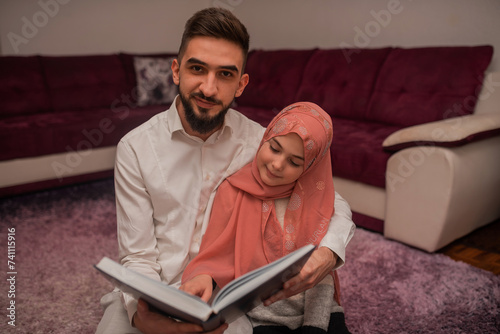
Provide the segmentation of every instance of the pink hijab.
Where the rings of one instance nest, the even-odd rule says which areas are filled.
[[[318,245],[328,229],[328,225],[334,212],[334,190],[329,150],[332,138],[332,121],[328,114],[315,104],[307,102],[299,102],[286,107],[272,120],[265,132],[259,148],[267,141],[274,137],[294,133],[300,136],[304,145],[304,170],[299,179],[291,184],[276,186],[268,186],[262,182],[254,160],[224,181],[218,189],[207,230],[203,238],[199,254],[188,266],[184,273],[183,282],[197,275],[210,274],[221,287],[235,278],[275,260],[307,244]],[[285,213],[283,229],[276,217],[274,200],[289,197],[289,202]]]
[[[259,147],[274,137],[294,133],[300,136],[304,145],[304,171],[297,181],[291,184],[276,186],[268,186],[262,182],[255,160],[227,179],[232,186],[246,193],[248,197],[254,197],[260,199],[261,203],[251,200],[244,200],[239,204],[246,213],[245,220],[248,224],[255,224],[261,214],[261,226],[264,243],[264,251],[269,263],[309,243],[318,244],[326,231],[329,222],[333,214],[334,192],[331,163],[329,151],[332,138],[332,122],[328,114],[315,104],[307,102],[298,102],[284,109],[274,118],[268,126]],[[274,199],[290,197],[285,216],[285,222],[283,230],[274,213]],[[216,214],[212,213],[212,218],[216,218]],[[246,224],[241,220],[238,224]]]

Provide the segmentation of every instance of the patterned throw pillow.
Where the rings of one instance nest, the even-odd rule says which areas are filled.
[[[177,94],[177,86],[173,83],[172,76],[171,65],[174,58],[135,57],[134,58],[134,64],[137,81],[137,92],[138,100],[137,102],[139,106],[165,104],[171,104]]]

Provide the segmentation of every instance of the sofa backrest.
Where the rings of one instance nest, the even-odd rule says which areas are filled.
[[[47,56],[41,57],[42,65],[54,111],[71,110],[85,110],[90,108],[105,107],[110,107],[115,100],[119,99],[122,94],[130,93],[123,65],[118,55],[91,55],[87,56]]]
[[[319,105],[333,116],[357,120],[364,120],[366,112],[377,78],[380,69],[391,49],[386,47],[380,49],[340,49],[316,50],[309,60],[305,67],[302,80],[295,97],[295,101],[310,101]]]
[[[493,50],[492,46],[478,46],[474,47],[437,47],[404,49],[395,47],[388,55],[380,70],[367,112],[365,119],[393,125],[410,126],[473,113],[486,70],[492,58]]]
[[[399,126],[408,126],[473,113],[486,69],[491,61],[493,50],[491,46],[447,47],[413,48],[276,50],[271,51],[255,50],[250,52],[247,63],[246,71],[250,76],[250,81],[242,96],[236,100],[239,105],[278,111],[295,101],[311,101],[317,103],[333,116],[357,120],[364,120]],[[133,62],[134,54],[121,54],[108,55],[70,56],[0,56],[0,95],[2,107],[0,117],[50,111],[77,110],[99,107],[109,107],[124,94],[132,95],[136,83]],[[170,56],[173,54],[158,54],[153,56]],[[497,81],[493,81],[493,88],[497,88]]]
[[[323,107],[331,116],[357,120],[369,121],[397,126],[410,126],[473,113],[485,72],[492,58],[493,50],[492,46],[475,46],[469,47],[386,48],[370,49],[334,49],[254,51],[250,53],[246,70],[250,75],[250,81],[243,94],[237,101],[240,106],[246,106],[278,110],[295,101],[312,101]]]
[[[249,82],[242,95],[237,99],[237,103],[246,106],[280,110],[290,104],[296,102],[296,92],[302,80],[302,74],[307,63],[314,50],[284,50],[270,51],[254,50],[249,53],[245,70],[249,75]]]
[[[5,117],[18,116],[49,111],[51,109],[50,100],[41,69],[40,57],[32,56],[2,56],[0,59],[0,102],[1,108],[0,113],[0,117]]]

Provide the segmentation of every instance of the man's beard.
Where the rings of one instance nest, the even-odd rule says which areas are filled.
[[[192,106],[187,98],[180,92],[179,97],[183,106],[186,119],[191,129],[200,134],[205,134],[210,132],[214,130],[223,125],[225,117],[230,106],[232,102],[229,105],[225,106],[217,100],[211,97],[207,97],[200,93],[194,93],[190,94],[190,97],[198,97],[210,102],[217,103],[222,106],[221,111],[216,115],[212,117],[207,116],[208,110],[204,108],[198,108],[201,114],[199,117],[194,111]]]

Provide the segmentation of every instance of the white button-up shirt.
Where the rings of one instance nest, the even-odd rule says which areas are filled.
[[[168,110],[156,115],[123,137],[117,147],[115,174],[119,253],[120,260],[123,265],[150,277],[179,287],[184,267],[198,253],[203,233],[207,226],[216,189],[221,182],[253,159],[264,132],[263,127],[232,109],[226,114],[224,126],[205,141],[187,134],[183,127],[174,102]],[[327,246],[339,256],[337,267],[344,263],[346,246],[354,232],[349,205],[336,193],[335,214],[320,246]],[[130,320],[136,311],[137,301],[126,294],[124,298]]]

